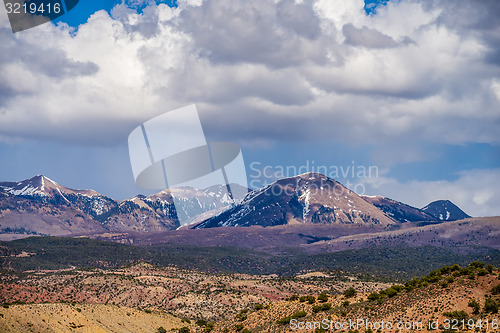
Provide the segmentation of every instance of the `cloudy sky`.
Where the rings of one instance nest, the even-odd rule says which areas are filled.
[[[5,8],[0,9],[0,180],[21,180],[41,173],[66,186],[77,188],[91,188],[117,199],[124,199],[145,191],[135,186],[128,156],[127,138],[132,129],[151,118],[173,109],[195,103],[209,141],[233,141],[241,146],[251,184],[262,185],[273,178],[257,177],[264,168],[274,176],[287,166],[291,170],[314,165],[337,171],[375,167],[379,172],[369,175],[336,174],[337,179],[365,194],[380,194],[419,207],[438,199],[450,199],[472,216],[500,215],[500,10],[500,2],[484,0],[394,0],[381,3],[359,0],[261,0],[245,1],[223,0],[179,0],[175,3],[134,0],[125,2],[80,0],[80,4],[57,21],[14,34],[11,30]]]

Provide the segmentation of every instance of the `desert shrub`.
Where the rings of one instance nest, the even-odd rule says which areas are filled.
[[[343,301],[341,306],[344,307],[349,307],[350,303],[349,301]]]
[[[235,330],[239,332],[240,331],[244,328],[244,325],[242,324],[236,324],[235,326]]]
[[[322,311],[327,311],[331,309],[332,307],[330,303],[325,303],[325,304],[313,306],[312,309],[313,312],[316,313]]]
[[[236,319],[240,320],[238,321],[243,321],[247,319],[247,317],[248,309],[243,309],[236,315]]]
[[[207,323],[207,321],[203,319],[199,319],[196,321],[196,325],[200,326],[201,327],[206,325]]]
[[[205,332],[210,332],[215,328],[215,324],[213,322],[209,322],[205,327]]]
[[[375,292],[374,292],[367,296],[368,300],[372,301],[376,301],[382,298],[382,297],[379,293]]]
[[[413,278],[413,279],[407,282],[406,282],[404,286],[407,291],[411,291],[418,287],[420,283],[419,279],[417,278]]]
[[[474,299],[470,299],[467,305],[473,309],[473,314],[478,314],[480,309],[480,304]]]
[[[187,327],[183,327],[179,329],[178,332],[181,333],[190,333],[190,329]]]
[[[352,287],[344,291],[343,295],[345,296],[343,297],[350,298],[355,297],[357,295],[357,291],[353,288]]]
[[[497,295],[500,294],[500,284],[499,284],[494,287],[493,288],[491,291],[493,295]]]
[[[320,294],[317,299],[319,300],[317,301],[324,302],[328,301],[328,296],[327,294],[323,292],[324,293],[320,293]]]
[[[484,263],[483,263],[479,261],[474,261],[470,263],[469,267],[476,268],[483,268],[485,266]]]
[[[292,318],[290,319],[296,319],[301,318],[307,316],[307,313],[305,311],[301,310],[302,311],[298,311],[290,317]]]
[[[436,270],[434,271],[433,271],[423,278],[421,279],[429,283],[435,283],[442,279],[441,271],[440,270]]]
[[[288,316],[289,317],[285,317],[280,319],[275,323],[283,325],[287,325],[291,322],[290,321],[292,318]]]
[[[254,307],[254,309],[258,311],[259,310],[260,310],[264,309],[264,305],[262,304],[256,304]]]
[[[294,295],[290,296],[288,300],[290,301],[294,301],[299,300],[299,296],[297,295]]]
[[[452,319],[462,320],[466,320],[468,319],[468,315],[465,311],[461,310],[460,311],[456,310],[452,312],[447,312],[443,313],[444,316],[449,318]]]
[[[484,311],[487,313],[491,313],[493,314],[498,313],[499,307],[498,303],[494,300],[490,298],[489,298],[485,300]]]
[[[315,302],[316,300],[314,296],[309,295],[307,296],[301,296],[299,300],[301,302],[306,302],[306,301],[310,304],[316,303]]]
[[[160,326],[161,327],[158,327],[156,332],[159,333],[167,333],[167,331],[164,327]]]
[[[251,333],[253,332],[248,329],[244,329],[240,332],[243,333]]]
[[[393,288],[395,287],[391,287],[385,290],[385,295],[387,295],[387,297],[391,298],[397,295],[398,291],[395,289]]]

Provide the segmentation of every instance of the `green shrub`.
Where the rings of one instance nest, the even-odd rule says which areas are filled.
[[[467,305],[473,309],[473,314],[478,314],[480,310],[480,304],[474,299],[470,299]]]
[[[264,305],[262,304],[256,304],[254,307],[254,309],[258,311],[264,309]]]
[[[316,305],[312,307],[312,311],[315,313],[322,311],[327,311],[331,309],[332,307],[330,303],[326,303],[321,305]]]
[[[167,331],[164,327],[160,326],[159,328],[158,326],[157,333],[167,333]]]
[[[241,331],[244,327],[244,325],[242,324],[236,324],[235,326],[235,330],[237,331]]]
[[[476,268],[483,268],[485,266],[484,263],[478,261],[474,261],[470,263],[469,267]]]
[[[200,326],[201,327],[207,325],[207,321],[203,319],[199,319],[196,321],[196,325]]]
[[[290,296],[288,300],[290,301],[294,301],[299,300],[299,296],[297,295],[294,295]]]
[[[289,317],[285,317],[280,319],[275,323],[283,325],[287,325],[291,322],[290,321],[292,318],[288,316]]]
[[[489,273],[486,269],[482,268],[479,268],[477,272],[477,275],[480,276],[485,276],[489,274]]]
[[[494,269],[493,265],[489,264],[487,265],[486,265],[485,269],[487,270],[489,274],[492,274]]]
[[[395,289],[393,288],[395,287],[391,287],[385,290],[385,294],[390,298],[391,298],[397,295],[398,291]]]
[[[302,311],[298,311],[290,317],[292,318],[290,319],[296,319],[301,318],[307,316],[307,313],[305,311],[301,310]]]
[[[205,327],[205,332],[210,332],[215,328],[215,324],[213,322],[209,322]]]
[[[461,310],[460,311],[456,310],[452,312],[447,312],[443,313],[444,316],[449,318],[452,319],[457,319],[458,321],[462,320],[466,320],[468,319],[468,315],[465,311]]]
[[[498,303],[494,300],[490,298],[489,298],[485,300],[484,311],[487,313],[491,313],[493,314],[498,313],[499,307]]]
[[[328,296],[327,294],[323,292],[324,293],[320,293],[320,294],[317,299],[319,300],[317,301],[323,302],[327,302],[328,300]]]
[[[491,291],[493,295],[497,295],[500,294],[500,284],[499,284],[494,287],[493,288]]]
[[[350,303],[349,301],[343,301],[341,306],[344,307],[349,307]]]
[[[374,292],[367,296],[368,300],[372,301],[376,301],[382,298],[382,296],[376,292]]]
[[[350,298],[355,297],[357,295],[357,291],[353,288],[352,287],[344,291],[343,295],[345,296],[343,297]]]
[[[183,327],[179,329],[178,332],[181,333],[190,333],[190,329],[187,327]]]

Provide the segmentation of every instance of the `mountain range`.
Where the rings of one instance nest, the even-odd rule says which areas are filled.
[[[0,237],[5,240],[26,237],[30,235],[74,235],[128,232],[159,232],[180,229],[178,215],[192,219],[191,224],[182,228],[203,229],[217,227],[225,227],[297,225],[348,225],[389,227],[408,222],[437,223],[470,217],[448,200],[434,202],[421,209],[416,208],[397,201],[379,196],[359,196],[341,184],[319,173],[307,173],[298,176],[282,179],[261,189],[251,191],[239,202],[232,202],[223,186],[214,186],[201,190],[187,187],[168,189],[149,196],[138,195],[127,200],[117,201],[92,190],[76,190],[65,187],[42,175],[18,182],[0,182]],[[240,190],[247,192],[246,187]]]

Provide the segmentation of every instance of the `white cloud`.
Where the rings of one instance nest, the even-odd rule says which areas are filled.
[[[277,140],[326,138],[339,141],[363,143],[397,143],[406,147],[416,140],[444,143],[485,142],[500,145],[498,83],[500,69],[491,58],[498,50],[494,33],[498,23],[481,24],[488,18],[488,2],[470,2],[474,9],[462,24],[452,15],[461,5],[444,1],[397,1],[379,9],[377,15],[365,16],[362,1],[241,1],[214,0],[210,1],[182,1],[176,10],[163,5],[149,5],[141,15],[120,4],[109,15],[103,11],[97,12],[74,33],[68,27],[45,25],[16,34],[10,32],[5,14],[0,14],[0,43],[3,49],[0,61],[0,134],[4,137],[29,137],[92,144],[124,142],[130,130],[143,121],[168,110],[195,102],[206,121],[206,130],[231,140]],[[421,155],[408,153],[409,159]]]
[[[366,189],[366,194],[375,195],[382,195],[411,205],[420,208],[435,200],[450,200],[468,214],[472,216],[500,216],[500,189],[497,184],[500,184],[500,169],[486,169],[484,170],[473,170],[460,172],[455,180],[447,181],[443,180],[437,181],[414,181],[402,183],[395,179],[382,177],[360,179]]]

